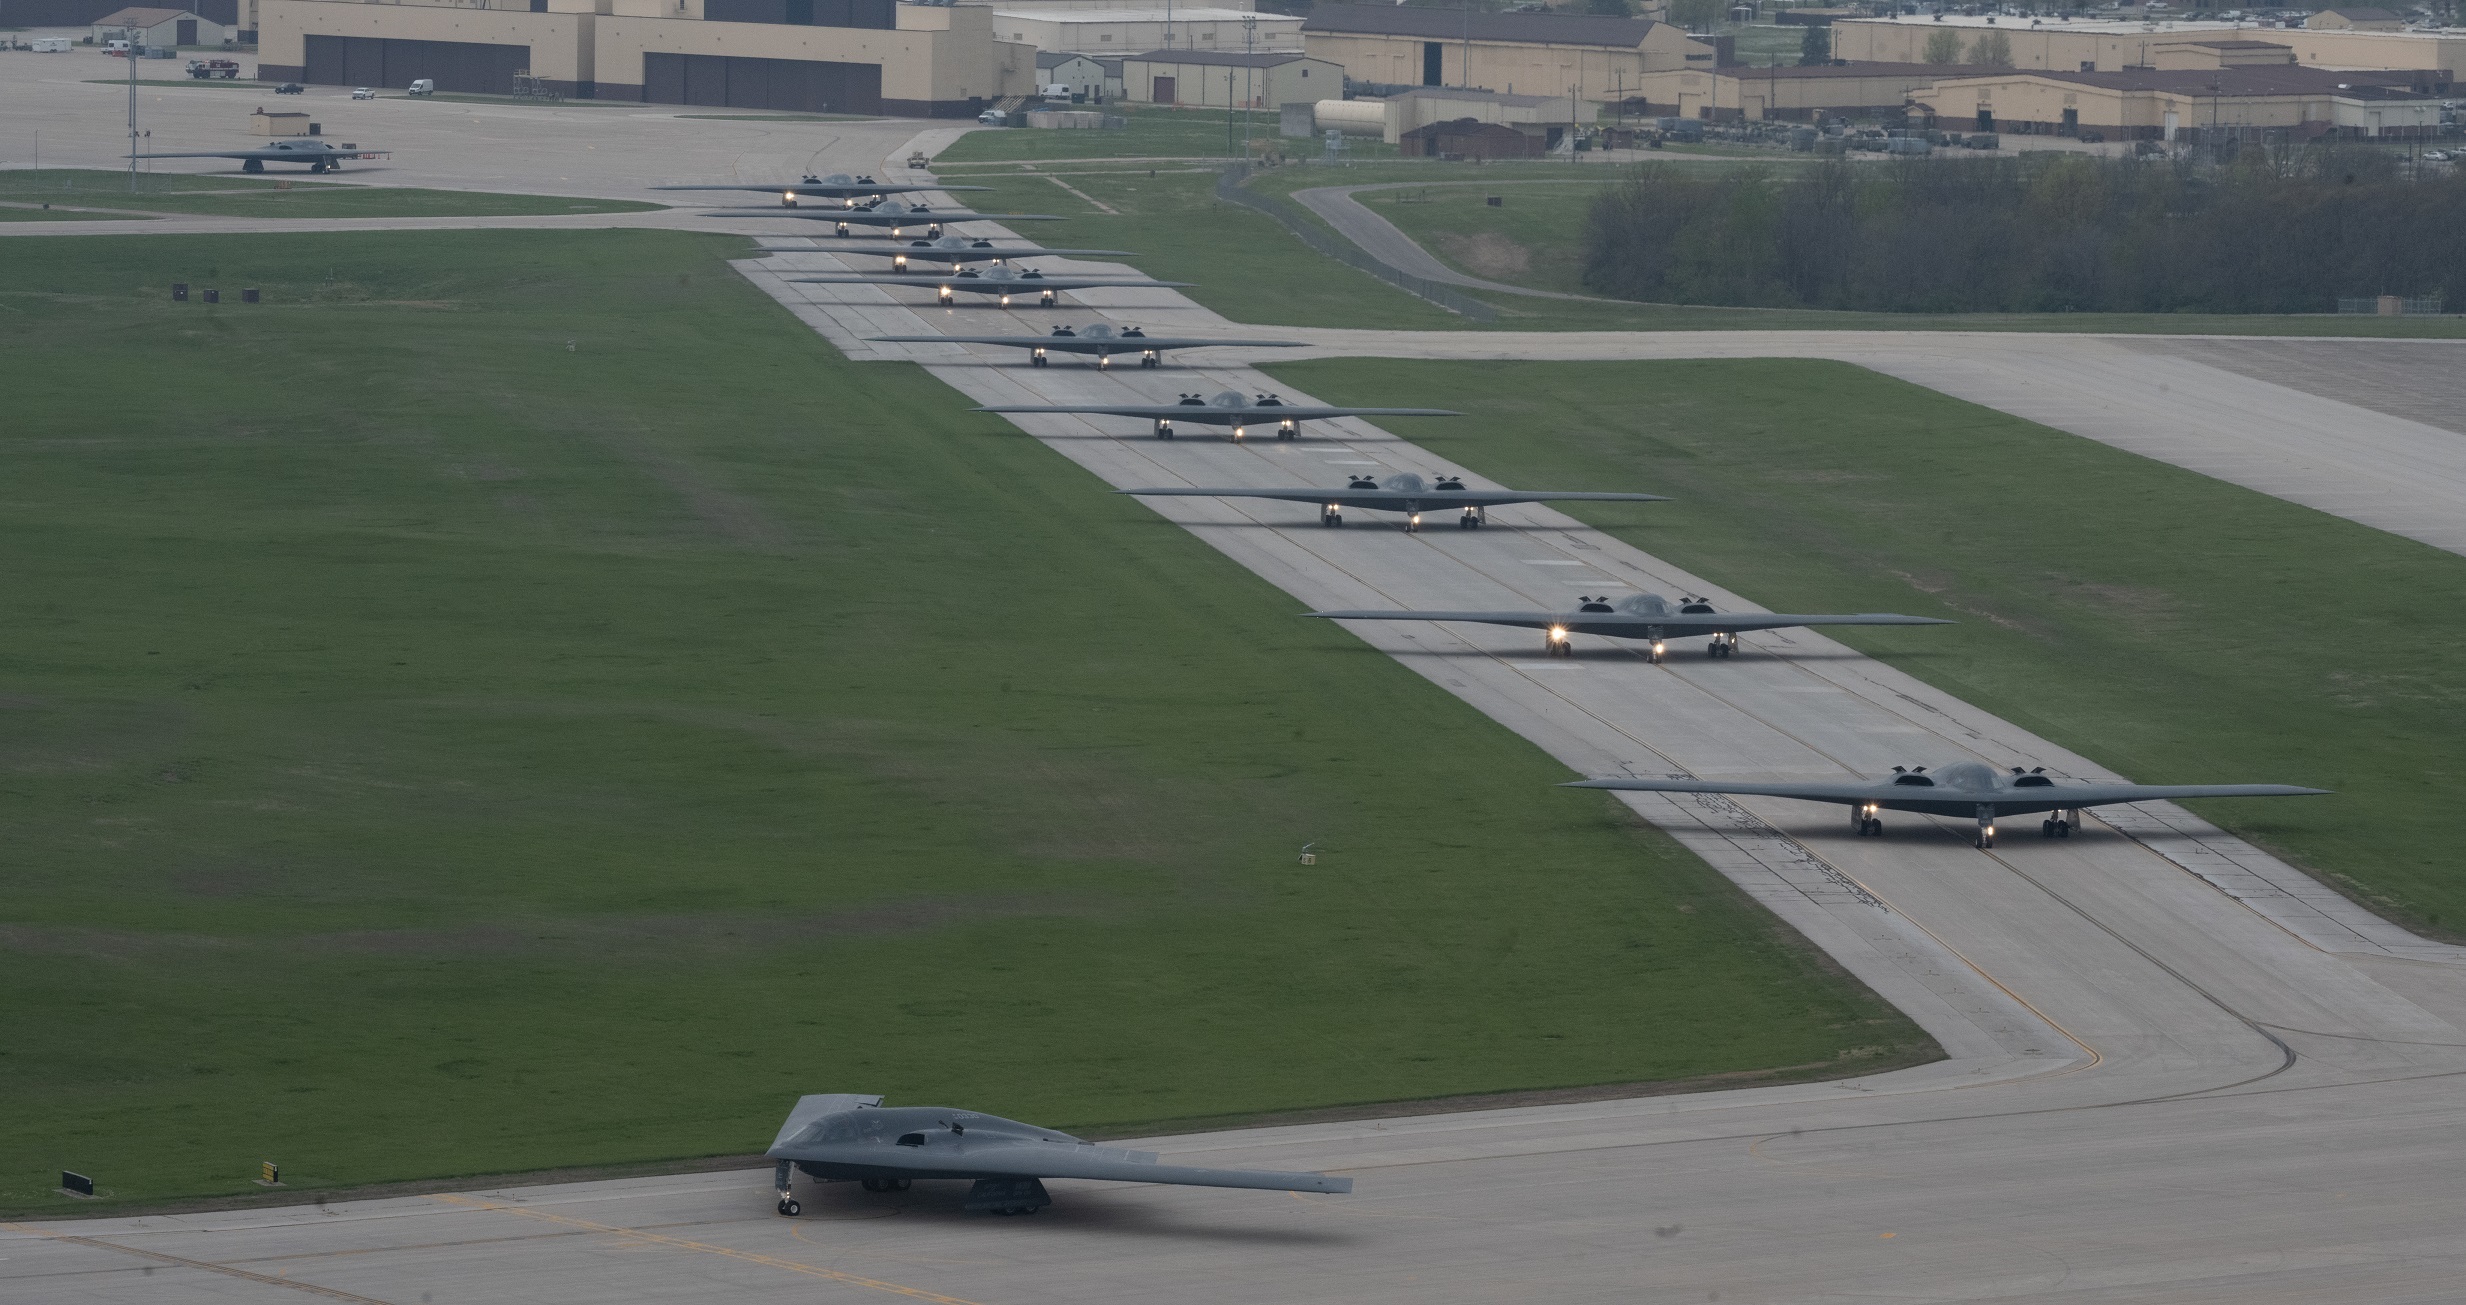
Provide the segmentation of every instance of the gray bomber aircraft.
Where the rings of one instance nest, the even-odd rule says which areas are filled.
[[[819,1094],[800,1097],[766,1154],[776,1161],[777,1212],[788,1217],[802,1212],[791,1186],[792,1170],[823,1181],[858,1180],[868,1192],[905,1190],[914,1179],[973,1180],[965,1209],[1028,1215],[1051,1203],[1041,1179],[1065,1178],[1329,1193],[1350,1193],[1353,1179],[1309,1173],[1214,1169],[1159,1164],[1157,1153],[1100,1146],[1066,1134],[1002,1118],[943,1107],[882,1107],[880,1095]]]
[[[949,262],[954,274],[964,270],[965,264],[980,262],[1004,263],[1034,257],[1135,257],[1130,251],[1088,249],[1063,249],[1026,246],[997,247],[991,241],[957,236],[944,236],[937,239],[913,241],[903,248],[856,246],[832,251],[835,256],[890,257],[896,270],[906,270],[911,261],[928,263]],[[780,253],[813,252],[809,249],[765,247],[765,252]]]
[[[390,150],[364,150],[356,144],[337,144],[318,138],[291,138],[276,140],[263,146],[226,151],[147,153],[123,156],[144,159],[197,158],[217,158],[241,160],[243,173],[262,173],[269,162],[306,164],[312,173],[339,172],[343,160],[371,159],[390,156]]]
[[[801,219],[834,222],[837,236],[849,236],[851,226],[886,228],[894,239],[908,228],[923,228],[929,237],[941,237],[945,223],[984,221],[1059,220],[1056,215],[1013,214],[990,214],[951,209],[938,210],[923,204],[909,205],[887,200],[870,205],[843,209],[745,208],[711,210],[706,215]]]
[[[1278,440],[1297,439],[1302,420],[1363,416],[1463,416],[1449,409],[1316,407],[1285,404],[1277,395],[1265,394],[1248,401],[1240,392],[1226,391],[1211,397],[1185,393],[1176,404],[1130,404],[1000,405],[980,407],[973,411],[997,413],[1061,413],[1115,415],[1152,420],[1156,438],[1173,439],[1175,423],[1231,427],[1235,441],[1242,439],[1248,427],[1275,421]]]
[[[936,290],[939,305],[952,306],[957,292],[999,297],[999,306],[1010,307],[1014,297],[1036,296],[1039,306],[1055,307],[1057,292],[1095,288],[1183,288],[1193,283],[1063,273],[1047,274],[1035,269],[1020,270],[999,266],[981,271],[967,269],[954,275],[938,276],[891,273],[864,275],[786,277],[793,283],[816,284],[893,286]]]
[[[1486,511],[1490,506],[1558,500],[1619,501],[1639,502],[1668,501],[1664,496],[1638,493],[1558,491],[1468,490],[1460,478],[1441,476],[1432,483],[1413,473],[1400,473],[1380,480],[1354,475],[1344,489],[1176,488],[1121,489],[1114,492],[1136,496],[1161,496],[1251,498],[1318,504],[1322,526],[1341,527],[1343,508],[1405,513],[1407,532],[1418,531],[1424,511],[1460,510],[1459,528],[1476,529],[1486,524]]]
[[[960,336],[942,335],[870,337],[871,342],[984,344],[1029,349],[1031,367],[1047,367],[1049,351],[1095,356],[1101,370],[1115,354],[1139,354],[1141,368],[1161,367],[1164,350],[1210,347],[1305,347],[1307,342],[1189,337],[1148,336],[1139,327],[1116,328],[1104,322],[1080,328],[1057,326],[1049,336]]]
[[[1535,628],[1545,631],[1545,655],[1573,656],[1571,636],[1578,633],[1648,641],[1648,660],[1657,665],[1663,658],[1668,639],[1709,635],[1708,657],[1734,656],[1739,632],[1823,625],[1924,625],[1953,623],[1945,620],[1888,613],[1833,614],[1721,613],[1701,597],[1683,597],[1677,605],[1659,594],[1639,593],[1614,601],[1606,597],[1582,598],[1574,613],[1416,610],[1341,610],[1308,613],[1315,617],[1344,620],[1454,621]],[[1552,496],[1557,497],[1627,498],[1617,495]]]
[[[783,207],[798,207],[802,198],[839,199],[848,207],[853,207],[857,199],[908,193],[982,191],[991,188],[959,185],[927,184],[883,184],[868,176],[831,174],[819,177],[808,175],[797,183],[664,185],[650,188],[661,191],[727,191],[780,194]]]
[[[2321,795],[2329,790],[2283,785],[2140,785],[2120,782],[2056,780],[2037,768],[2000,773],[1983,763],[1964,761],[1936,768],[1895,766],[1891,775],[1874,779],[1803,783],[1766,783],[1620,777],[1572,782],[1563,787],[1635,791],[1682,792],[1781,797],[1848,805],[1854,830],[1861,836],[1882,836],[1882,810],[1906,811],[1953,817],[1974,816],[1977,822],[1975,847],[1992,848],[1998,816],[2031,813],[2061,813],[2041,822],[2042,837],[2064,838],[2079,827],[2081,809],[2108,804],[2195,798]]]

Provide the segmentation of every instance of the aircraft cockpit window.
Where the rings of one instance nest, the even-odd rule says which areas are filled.
[[[1618,607],[1632,614],[1644,616],[1662,616],[1670,614],[1670,605],[1666,599],[1656,594],[1645,593],[1631,596],[1621,601]]]

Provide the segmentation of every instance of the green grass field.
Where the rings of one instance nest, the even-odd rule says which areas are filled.
[[[1113,130],[1013,128],[969,132],[935,156],[936,165],[1034,160],[1066,160],[1116,158],[1241,158],[1247,138],[1274,138],[1278,132],[1276,112],[1264,109],[1250,115],[1246,138],[1243,115],[1235,112],[1229,133],[1225,110],[1181,109],[1115,104],[1103,106],[1071,106],[1126,118],[1129,126]]]
[[[1474,323],[1337,262],[1317,256],[1269,218],[1214,199],[1214,174],[1123,166],[1117,171],[1072,169],[1065,180],[1118,215],[1104,214],[1043,178],[991,169],[953,170],[947,179],[995,188],[967,197],[988,211],[1052,213],[1070,220],[1023,225],[1022,234],[1041,245],[1139,250],[1138,267],[1156,277],[1197,282],[1191,297],[1241,323],[1385,329],[1638,330],[1974,330],[2390,337],[2466,337],[2466,317],[2264,316],[2045,314],[1916,315],[1568,301],[1472,291],[1502,313],[1496,322]],[[1522,193],[1559,188],[1528,183],[1604,175],[1610,165],[1439,166],[1397,162],[1350,168],[1293,167],[1268,171],[1250,184],[1279,197],[1305,187],[1430,179],[1428,204],[1397,204],[1378,191],[1368,196],[1378,211],[1443,258],[1473,247],[1505,253],[1502,242],[1524,249],[1528,276],[1489,277],[1545,289],[1569,289],[1581,216],[1571,203],[1547,211]],[[1495,185],[1508,202],[1496,210],[1480,203],[1481,186],[1468,187],[1471,198],[1447,198],[1461,179]],[[1708,157],[1648,166],[1741,166],[1739,159]],[[1290,204],[1305,221],[1316,221],[1297,203]]]
[[[1422,404],[1463,409],[1475,419],[1415,433],[1421,444],[1507,483],[1639,488],[1676,497],[1642,518],[1570,504],[1633,543],[1781,611],[1895,610],[1958,620],[1946,630],[1829,633],[2142,782],[2296,782],[2339,790],[2334,799],[2194,804],[2217,821],[2327,876],[2390,917],[2452,938],[2466,933],[2466,877],[2457,866],[2466,820],[2452,796],[2466,758],[2466,558],[1833,362],[1763,360],[1465,368],[1461,364],[1342,360],[1275,365],[1274,374],[1300,388],[1365,404]]]
[[[0,170],[0,202],[66,204],[166,214],[277,218],[508,216],[649,211],[664,206],[651,203],[578,197],[506,194],[348,184],[275,176],[240,176],[234,161],[228,174],[141,172],[134,194],[126,172],[74,169]]]
[[[460,232],[0,241],[0,337],[12,364],[0,696],[11,839],[0,923],[1,1210],[63,1213],[54,1170],[93,1174],[115,1203],[241,1192],[266,1158],[302,1193],[381,1181],[758,1151],[796,1094],[839,1089],[958,1104],[1094,1132],[1464,1093],[1762,1072],[1798,1077],[1926,1058],[1930,1044],[1691,856],[1596,797],[1553,790],[1565,769],[1199,543],[909,366],[850,363],[723,265],[745,241],[662,232]],[[168,302],[171,280],[263,286],[258,306]]]

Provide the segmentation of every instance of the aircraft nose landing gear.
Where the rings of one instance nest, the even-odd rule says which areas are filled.
[[[1880,808],[1875,804],[1869,803],[1852,807],[1852,821],[1854,832],[1860,837],[1881,837],[1884,831],[1883,824],[1877,814]]]

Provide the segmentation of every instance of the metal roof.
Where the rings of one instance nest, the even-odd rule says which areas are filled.
[[[1535,12],[1474,13],[1464,9],[1438,9],[1401,5],[1361,5],[1321,4],[1312,10],[1301,29],[1306,33],[1400,36],[1428,40],[1476,40],[1484,42],[1597,46],[1630,49],[1639,45],[1656,24],[1650,20]]]

